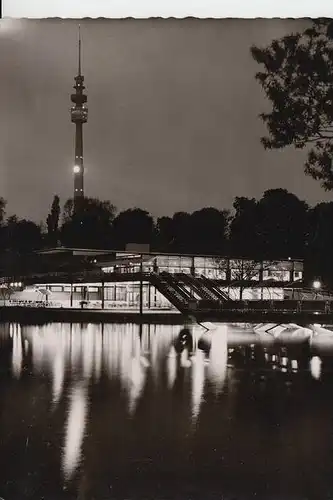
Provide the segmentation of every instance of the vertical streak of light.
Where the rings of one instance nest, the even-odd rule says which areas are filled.
[[[132,369],[131,365],[132,359],[132,345],[130,332],[123,334],[121,338],[121,345],[120,350],[118,354],[120,357],[120,376],[123,389],[128,387],[128,377]]]
[[[142,340],[142,351],[144,354],[148,354],[149,352],[149,339],[150,335],[149,328],[150,325],[143,325]]]
[[[180,359],[180,363],[182,367],[186,368],[191,366],[191,361],[189,358],[189,353],[187,348],[186,348],[181,352]]]
[[[168,385],[169,389],[172,389],[176,379],[177,369],[177,354],[175,348],[172,346],[170,349],[169,354],[167,358],[167,371]]]
[[[25,339],[24,342],[24,351],[25,355],[27,355],[29,351],[29,343],[27,339]]]
[[[310,365],[310,370],[312,377],[316,379],[317,380],[319,380],[321,376],[321,367],[322,363],[321,359],[317,356],[315,356],[311,358]]]
[[[195,424],[196,423],[200,413],[200,409],[204,390],[205,378],[205,355],[201,350],[197,350],[195,355],[192,359],[192,368],[191,372],[192,378],[192,423]]]
[[[73,369],[77,368],[78,363],[80,358],[79,352],[80,340],[79,338],[80,334],[74,326],[71,335],[71,356],[70,354],[71,362],[71,368]]]
[[[60,400],[63,389],[64,379],[65,373],[64,352],[58,352],[54,358],[53,367],[53,377],[52,392],[53,396],[52,401],[53,405],[56,406]]]
[[[152,339],[151,342],[151,361],[152,371],[154,382],[158,381],[159,372],[158,359],[158,343],[159,337],[155,334]]]
[[[222,391],[226,376],[227,370],[228,351],[227,334],[227,326],[222,326],[224,327],[219,327],[216,331],[212,332],[212,342],[209,357],[208,375],[209,379],[213,382],[217,395]]]
[[[83,367],[83,374],[85,378],[89,380],[92,376],[94,360],[94,339],[95,341],[94,335],[91,331],[91,328],[88,328],[84,335],[82,345]]]
[[[132,358],[130,367],[130,371],[128,381],[128,406],[129,412],[132,416],[137,406],[138,401],[143,391],[146,379],[146,370],[142,365],[140,361],[140,357],[137,356]]]
[[[99,378],[100,379],[102,367],[102,334],[100,331],[96,333],[95,344],[95,349],[94,353],[95,357],[95,376],[98,382]]]
[[[12,366],[14,375],[18,378],[19,378],[21,373],[23,356],[22,347],[21,327],[18,323],[16,330],[13,333],[13,343],[12,362]]]
[[[62,460],[62,468],[66,480],[70,480],[79,464],[81,457],[84,434],[87,419],[88,409],[88,403],[87,399],[88,395],[88,389],[81,383],[75,383],[69,396],[69,408],[66,425],[64,446]]]

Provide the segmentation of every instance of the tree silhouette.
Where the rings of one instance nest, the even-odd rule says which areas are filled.
[[[243,281],[251,281],[259,275],[260,266],[260,262],[255,260],[250,260],[236,259],[232,261],[232,273],[231,278],[234,283],[239,285],[239,290],[240,292],[239,297],[241,301],[243,299],[244,285]]]
[[[172,251],[176,253],[191,253],[191,251],[195,252],[195,248],[191,248],[190,240],[191,226],[191,215],[186,212],[175,212],[172,218],[173,230],[173,238],[171,246]]]
[[[333,248],[333,233],[332,229],[333,211],[333,202],[328,203],[320,203],[310,210],[308,216],[310,229],[309,234],[306,256],[307,258],[307,273],[308,277],[318,276],[324,279],[325,283],[330,286],[333,286],[333,264],[332,260]]]
[[[151,215],[147,211],[137,208],[133,208],[120,212],[114,220],[114,238],[118,249],[124,250],[128,243],[148,244],[152,242],[154,234],[154,221]]]
[[[275,259],[292,257],[295,258],[300,258],[304,257],[305,244],[307,237],[307,213],[308,207],[306,203],[300,200],[293,194],[284,189],[267,190],[257,204],[257,231],[259,246],[261,250],[262,257]]]
[[[49,244],[53,245],[57,245],[58,235],[59,226],[60,212],[60,200],[58,195],[55,195],[52,203],[50,212],[47,217],[46,224],[47,224],[48,240]]]
[[[233,206],[235,213],[231,220],[229,237],[230,243],[230,251],[233,256],[237,257],[241,257],[245,256],[250,257],[256,257],[261,250],[259,243],[258,224],[259,224],[258,213],[258,206],[257,202],[254,198],[250,199],[245,197],[236,197]]]
[[[4,221],[5,217],[5,213],[7,202],[3,199],[5,198],[0,197],[0,225],[2,225]]]
[[[172,251],[172,246],[174,238],[174,227],[173,220],[171,217],[163,216],[157,219],[156,228],[156,250],[166,253]]]
[[[41,230],[39,226],[33,222],[25,219],[18,219],[16,215],[8,217],[5,227],[4,225],[4,232],[5,248],[15,254],[25,254],[37,249],[41,248],[42,240]]]
[[[301,33],[291,34],[273,42],[266,48],[251,47],[251,53],[256,62],[263,66],[264,70],[256,74],[256,78],[262,87],[272,104],[272,112],[260,114],[268,129],[269,136],[261,138],[265,148],[274,149],[282,148],[291,145],[301,149],[307,147],[308,155],[305,167],[305,173],[320,181],[322,186],[327,190],[333,189],[333,172],[332,168],[333,140],[333,20],[320,19],[312,22],[311,26]]]
[[[72,219],[74,214],[74,201],[72,197],[65,202],[63,209],[62,222],[63,226],[64,224],[69,222],[73,220]]]
[[[189,232],[189,244],[195,253],[213,255],[219,254],[227,252],[227,232],[228,228],[229,212],[216,209],[217,208],[207,207],[192,213],[190,217]]]
[[[61,229],[61,241],[63,245],[85,248],[107,248],[111,249],[113,247],[112,228],[112,224],[115,216],[116,208],[108,201],[103,201],[93,198],[84,198],[80,204],[80,210],[74,212],[74,204],[72,199],[66,201],[63,212],[63,223]]]
[[[3,225],[4,225],[5,214],[6,206],[7,202],[3,199],[5,198],[0,197],[0,251],[4,252],[6,244],[5,241],[5,233]]]
[[[234,260],[246,259],[242,269],[238,266],[239,281],[247,279],[251,274],[257,272],[257,262],[261,260],[273,262],[280,259],[297,258],[305,258],[306,278],[309,282],[318,276],[329,286],[333,286],[333,266],[331,257],[333,250],[333,230],[331,222],[333,215],[333,203],[320,204],[313,208],[309,208],[306,203],[284,189],[272,189],[266,191],[259,200],[237,197],[234,201],[234,215],[230,217],[229,212],[211,207],[205,207],[190,214],[185,212],[177,212],[171,217],[160,217],[155,226],[153,218],[147,211],[136,208],[122,211],[116,216],[116,209],[110,202],[84,197],[79,211],[74,214],[73,199],[67,200],[62,211],[62,224],[59,230],[59,237],[63,246],[112,250],[120,249],[124,250],[127,243],[149,244],[154,251],[169,253],[182,253],[202,255],[207,254],[216,255],[225,265],[225,260],[220,256],[229,257]],[[33,269],[39,269],[44,272],[52,271],[49,259],[33,252],[51,243],[48,239],[43,239],[42,228],[31,221],[12,215],[0,223],[1,250],[0,270],[2,275],[19,276],[22,271],[29,273]],[[48,227],[51,235],[57,225],[58,202],[56,198],[48,218]],[[0,219],[4,217],[6,204],[0,197]],[[75,259],[78,271],[81,264]],[[71,270],[75,262],[68,262]],[[233,269],[234,278],[237,270]]]

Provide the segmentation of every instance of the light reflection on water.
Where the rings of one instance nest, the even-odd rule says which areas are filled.
[[[81,381],[74,383],[70,390],[69,397],[69,407],[65,427],[66,428],[63,452],[62,465],[64,475],[67,480],[71,478],[80,461],[88,410],[88,387]]]
[[[333,426],[330,418],[333,357],[328,331],[324,330],[311,347],[303,341],[298,329],[292,344],[286,335],[282,341],[253,331],[252,325],[218,325],[218,329],[207,331],[200,326],[190,327],[154,325],[107,325],[51,324],[43,326],[24,326],[12,324],[0,326],[1,411],[0,416],[0,453],[7,455],[7,464],[0,479],[0,496],[7,498],[30,498],[13,472],[19,463],[18,475],[26,478],[31,488],[31,498],[161,498],[221,498],[221,491],[236,498],[272,498],[282,489],[284,497],[320,499],[333,485],[331,470],[327,465],[333,449],[329,436],[333,434]]]

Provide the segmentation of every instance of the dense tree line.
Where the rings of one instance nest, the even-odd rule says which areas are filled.
[[[232,210],[220,210],[210,207],[203,208],[192,213],[177,212],[172,216],[165,216],[155,219],[146,211],[139,208],[133,208],[119,212],[110,202],[91,198],[84,199],[79,212],[73,213],[73,200],[67,200],[61,210],[59,197],[55,195],[46,219],[46,224],[37,224],[31,221],[13,216],[6,217],[6,202],[1,198],[0,207],[0,226],[2,259],[8,267],[18,255],[23,259],[34,250],[62,245],[63,246],[115,250],[124,250],[127,243],[136,243],[149,244],[152,252],[204,254],[266,259],[298,258],[306,260],[308,272],[312,276],[321,276],[329,286],[333,283],[333,267],[331,263],[331,256],[333,252],[333,203],[320,203],[314,207],[310,207],[291,193],[283,189],[273,189],[265,192],[259,200],[253,198],[235,197]]]

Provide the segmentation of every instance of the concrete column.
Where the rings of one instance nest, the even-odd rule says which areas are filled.
[[[140,267],[140,291],[139,298],[140,316],[144,315],[143,314],[143,259],[141,254]]]
[[[102,279],[101,294],[101,306],[103,310],[105,306],[105,288],[104,279]]]

